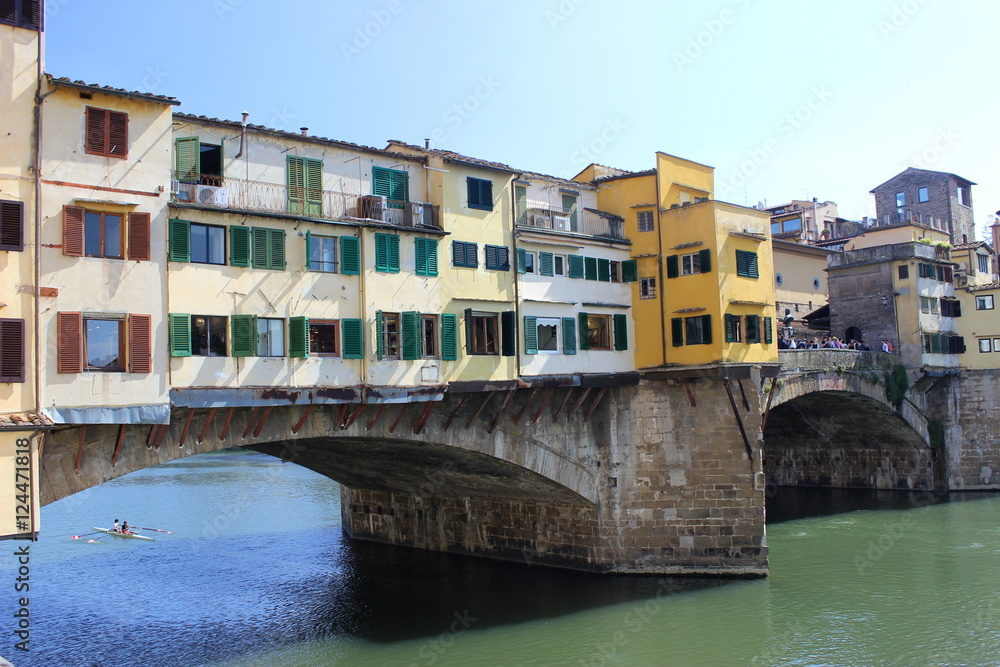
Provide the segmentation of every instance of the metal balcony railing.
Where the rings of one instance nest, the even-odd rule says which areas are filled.
[[[555,207],[530,206],[518,206],[516,224],[520,228],[534,228],[621,240],[627,240],[624,234],[624,221],[620,217],[590,209],[566,209]]]
[[[895,212],[883,215],[881,219],[877,218],[873,220],[873,227],[894,225],[904,223],[913,223],[920,224],[944,231],[947,231],[947,221],[921,212],[907,208],[905,209],[900,209]]]
[[[331,220],[369,220],[401,227],[419,227],[440,229],[437,207],[425,203],[390,200],[381,196],[322,190],[235,178],[201,175],[195,179],[186,174],[180,179],[176,173],[171,182],[171,203],[188,203],[217,208],[277,214],[285,214]]]

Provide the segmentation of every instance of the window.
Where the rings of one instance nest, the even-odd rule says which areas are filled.
[[[610,282],[621,282],[621,263],[617,261],[611,261],[609,266],[610,274]]]
[[[524,251],[518,248],[519,258],[520,261],[523,257],[523,269],[522,273],[536,273],[536,253]]]
[[[919,297],[921,313],[928,314],[938,314],[938,299],[927,297]]]
[[[637,212],[637,224],[638,232],[649,232],[654,231],[654,219],[652,210],[642,211]]]
[[[978,272],[981,273],[986,274],[990,273],[990,259],[988,255],[977,255],[977,264]]]
[[[918,190],[918,203],[924,203],[929,201],[929,191],[928,187],[919,187]]]
[[[225,264],[225,227],[190,223],[190,261],[194,263],[201,263],[221,265]]]
[[[23,319],[0,318],[0,383],[21,383],[25,381],[25,323]]]
[[[684,255],[671,255],[667,257],[667,278],[676,278],[680,275],[691,275],[699,273],[708,273],[711,269],[711,251],[707,249],[695,253]]]
[[[712,344],[711,315],[684,318],[672,318],[671,322],[672,336],[672,346],[677,347],[685,345]]]
[[[958,203],[963,206],[972,208],[971,197],[971,188],[967,185],[960,185],[957,190]]]
[[[41,29],[42,14],[41,7],[41,0],[8,0],[0,4],[0,23],[5,23],[19,27],[37,30]]]
[[[499,355],[499,319],[497,313],[481,313],[466,311],[467,352],[472,355]]]
[[[340,356],[340,324],[338,320],[309,319],[309,353],[319,356],[334,357]]]
[[[690,254],[680,256],[681,262],[681,275],[689,275],[701,273],[700,253],[694,253]]]
[[[86,211],[84,215],[84,252],[87,257],[122,258],[123,233],[122,224],[122,216],[117,214]]]
[[[13,251],[22,251],[24,246],[23,219],[23,203],[16,201],[0,201],[0,250]]]
[[[400,313],[377,311],[376,316],[376,327],[378,332],[377,345],[377,359],[400,359]]]
[[[758,265],[758,260],[757,253],[748,251],[736,250],[737,275],[742,277],[759,278]]]
[[[254,227],[251,229],[252,253],[252,259],[251,263],[253,268],[275,270],[285,270],[285,231],[280,229],[274,229]]]
[[[556,276],[566,276],[566,257],[563,255],[553,255],[553,274]]]
[[[429,238],[414,238],[415,250],[415,274],[423,276],[438,276],[437,248],[437,239]]]
[[[568,274],[570,278],[581,279],[585,277],[585,257],[578,255],[568,255]]]
[[[86,370],[107,371],[124,371],[124,319],[101,319],[84,317],[85,335],[85,366]]]
[[[982,353],[988,353],[992,351],[991,342],[991,338],[984,338],[978,340],[979,350]]]
[[[598,280],[599,276],[599,266],[598,259],[593,257],[584,257],[585,279],[588,280]]]
[[[436,358],[439,356],[438,347],[438,320],[437,316],[424,314],[420,316],[420,338],[421,352],[420,356],[424,358]]]
[[[386,196],[389,208],[403,208],[404,203],[409,201],[408,182],[408,172],[404,170],[387,169],[379,167],[372,167],[372,194]]]
[[[580,313],[581,331],[581,338],[586,341],[587,347],[584,349],[597,350],[611,350],[611,317],[607,315]]]
[[[953,279],[953,271],[952,267],[948,266],[943,266],[939,265],[936,267],[937,279],[939,281],[952,283]]]
[[[597,258],[598,270],[598,280],[604,282],[610,282],[612,278],[611,267],[611,263],[609,259],[601,258]]]
[[[802,230],[802,217],[796,217],[779,221],[771,222],[771,228],[772,234],[778,234]]]
[[[902,209],[906,206],[906,199],[905,192],[897,192],[895,196],[896,205],[897,209],[900,209],[900,213],[902,213]]]
[[[309,271],[337,273],[338,267],[337,238],[313,235],[307,231],[306,236],[307,258]]]
[[[126,158],[128,154],[128,114],[99,108],[86,107],[85,153],[89,154],[108,157]]]
[[[476,243],[472,243],[459,241],[453,241],[453,264],[455,267],[478,268],[478,247]]]
[[[306,216],[317,217],[322,216],[323,208],[323,160],[294,156],[287,156],[286,167],[287,181],[288,209],[290,213]]]
[[[899,265],[898,268],[898,276],[900,280],[904,280],[908,279],[909,272],[908,269],[908,265]]]
[[[539,275],[546,276],[554,276],[554,257],[553,253],[547,252],[541,252],[538,254],[539,268]]]
[[[469,208],[489,211],[493,211],[492,181],[483,179],[467,177],[468,203]]]
[[[996,352],[1000,352],[1000,338],[993,338],[993,351]]]
[[[726,314],[724,317],[725,323],[725,330],[726,342],[734,342],[738,343],[743,341],[742,324],[742,318],[737,315]]]
[[[578,232],[578,199],[576,194],[564,194],[561,196],[563,208],[563,214],[569,216],[570,220],[570,226],[567,231]]]
[[[960,354],[966,352],[966,348],[963,337],[946,333],[933,333],[922,335],[923,349],[923,353],[940,354]]]
[[[175,178],[184,183],[198,183],[218,187],[224,184],[222,180],[224,174],[223,145],[202,144],[199,137],[180,137],[175,140]]]
[[[59,312],[57,316],[57,367],[59,373],[79,373],[85,370],[119,372],[126,370],[126,350],[129,373],[151,373],[151,315],[85,314],[78,312]]]
[[[976,296],[976,310],[994,310],[994,295],[982,295],[980,296]]]
[[[485,245],[485,252],[486,268],[492,270],[510,271],[509,253],[509,249],[505,246]]]
[[[760,321],[761,319],[759,315],[745,315],[746,343],[761,343],[761,330]]]
[[[192,342],[192,354],[196,356],[227,356],[227,317],[218,316],[192,315],[191,320]]]
[[[536,323],[537,339],[537,349],[539,354],[554,354],[558,353],[558,340],[559,318],[539,318]]]
[[[782,274],[778,273],[775,276],[775,281],[777,286],[781,286],[783,283],[783,278]]]
[[[375,233],[375,265],[376,271],[394,273],[398,273],[400,269],[399,242],[399,236],[394,234]]]
[[[651,299],[656,297],[656,277],[646,277],[639,280],[640,299]]]
[[[943,317],[961,317],[961,303],[959,300],[952,298],[942,298],[940,301],[940,312]]]
[[[364,355],[363,337],[364,323],[361,319],[353,318],[346,318],[341,320],[342,336],[343,345],[342,350],[342,355],[344,359],[362,359]]]
[[[279,318],[263,318],[257,317],[257,356],[268,357],[280,357],[284,356],[284,320]]]

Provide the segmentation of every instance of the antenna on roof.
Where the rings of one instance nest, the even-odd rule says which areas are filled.
[[[430,143],[430,138],[425,138],[425,149],[429,149]]]

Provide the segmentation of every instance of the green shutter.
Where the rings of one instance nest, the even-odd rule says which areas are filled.
[[[624,314],[613,314],[614,330],[614,342],[615,350],[620,351],[628,350],[628,333],[627,316]]]
[[[231,353],[233,357],[241,357],[256,356],[258,343],[257,315],[232,315],[231,319]]]
[[[399,236],[391,234],[375,233],[375,248],[376,270],[382,272],[388,272],[395,273],[399,272],[400,267],[399,260]]]
[[[517,273],[524,274],[526,273],[526,251],[519,247],[516,251],[516,269]]]
[[[250,266],[251,250],[250,251],[251,228],[243,226],[230,226],[230,265],[235,266],[246,267]]]
[[[585,264],[583,256],[575,255],[568,255],[569,278],[583,279],[585,271],[584,264]]]
[[[344,275],[360,275],[360,242],[357,237],[349,236],[342,236],[340,239],[341,260],[340,273]]]
[[[384,356],[384,345],[383,322],[383,315],[381,310],[377,310],[375,317],[375,337],[376,357],[378,360],[382,360]]]
[[[251,230],[252,249],[251,254],[251,263],[253,268],[264,269],[269,268],[268,257],[268,244],[269,229],[253,227]]]
[[[401,323],[401,336],[402,358],[405,360],[412,360],[419,359],[422,355],[422,349],[420,331],[420,312],[402,312]]]
[[[637,260],[627,260],[622,263],[622,281],[628,283],[638,281],[637,266]]]
[[[749,276],[752,278],[759,278],[758,259],[758,255],[755,251],[754,253],[749,253]]]
[[[289,318],[289,357],[309,358],[309,318],[300,316]]]
[[[397,235],[389,235],[388,248],[389,270],[396,273],[400,272],[400,258],[399,245],[400,237]]]
[[[176,138],[175,145],[175,156],[176,180],[187,183],[196,183],[200,176],[200,141],[198,137]]]
[[[730,314],[724,314],[725,332],[725,342],[735,342],[735,327],[734,316]]]
[[[285,231],[281,229],[272,229],[268,231],[268,268],[275,270],[284,270],[286,266],[285,255]]]
[[[171,356],[176,357],[188,357],[192,355],[192,345],[191,322],[189,314],[170,314],[169,319],[170,349]]]
[[[610,282],[611,278],[610,260],[608,259],[601,258],[597,260],[597,276],[599,281]]]
[[[711,251],[707,249],[699,251],[699,255],[700,273],[707,273],[711,271]]]
[[[667,279],[679,277],[679,260],[677,255],[671,255],[667,257]]]
[[[764,339],[764,344],[773,344],[773,322],[771,317],[763,317]]]
[[[759,278],[757,253],[748,251],[736,250],[737,271],[737,275],[742,277]]]
[[[311,267],[311,250],[312,248],[311,231],[307,230],[305,234],[305,266],[308,271]]]
[[[342,358],[347,359],[363,359],[363,320],[354,318],[346,318],[341,320],[342,338]]]
[[[373,194],[384,196],[389,200],[388,204],[390,208],[402,208],[402,202],[409,201],[408,186],[408,172],[378,167],[372,167],[373,186],[372,184]]]
[[[464,310],[464,324],[466,340],[466,353],[471,356],[474,352],[474,333],[473,310],[470,308]]]
[[[516,355],[517,346],[516,335],[516,313],[513,311],[505,311],[501,313],[501,355],[507,357],[511,357]]]
[[[454,314],[447,313],[441,315],[442,356],[442,360],[454,361],[457,360],[457,316]]]
[[[562,318],[563,342],[563,353],[567,355],[575,355],[577,351],[576,321],[573,317]]]
[[[579,340],[579,350],[589,350],[589,315],[585,312],[581,312],[578,314],[579,326],[579,331],[580,335]]]
[[[537,318],[533,316],[524,316],[524,352],[528,355],[534,355],[538,353],[537,332]]]
[[[415,238],[415,272],[417,275],[430,276],[438,276],[437,255],[437,239]]]
[[[296,156],[286,156],[287,207],[289,212],[294,213],[303,213],[305,206],[305,172],[304,159]]]
[[[322,188],[323,182],[323,165],[322,160],[305,158],[303,161],[305,169],[304,183],[305,193],[305,215],[313,217],[322,217],[322,212],[323,192]]]
[[[712,344],[712,339],[711,316],[709,315],[702,316],[703,333],[703,337],[702,344]]]
[[[598,262],[597,258],[591,257],[584,257],[585,269],[585,276],[586,280],[598,280]]]
[[[672,344],[673,347],[679,347],[684,345],[684,323],[682,318],[671,318]]]
[[[539,273],[543,276],[554,276],[554,264],[553,253],[547,252],[539,252]]]
[[[372,167],[372,193],[375,195],[380,195],[388,198],[391,190],[390,183],[390,175],[389,170],[378,167]]]
[[[169,261],[186,262],[190,261],[190,221],[175,219],[170,219],[168,224],[169,236]]]

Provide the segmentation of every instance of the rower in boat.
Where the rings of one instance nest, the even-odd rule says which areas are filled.
[[[113,531],[116,532],[121,532],[121,531],[118,518],[114,520]]]
[[[124,534],[132,534],[132,533],[129,528],[127,521],[124,521],[121,527],[120,532]]]

